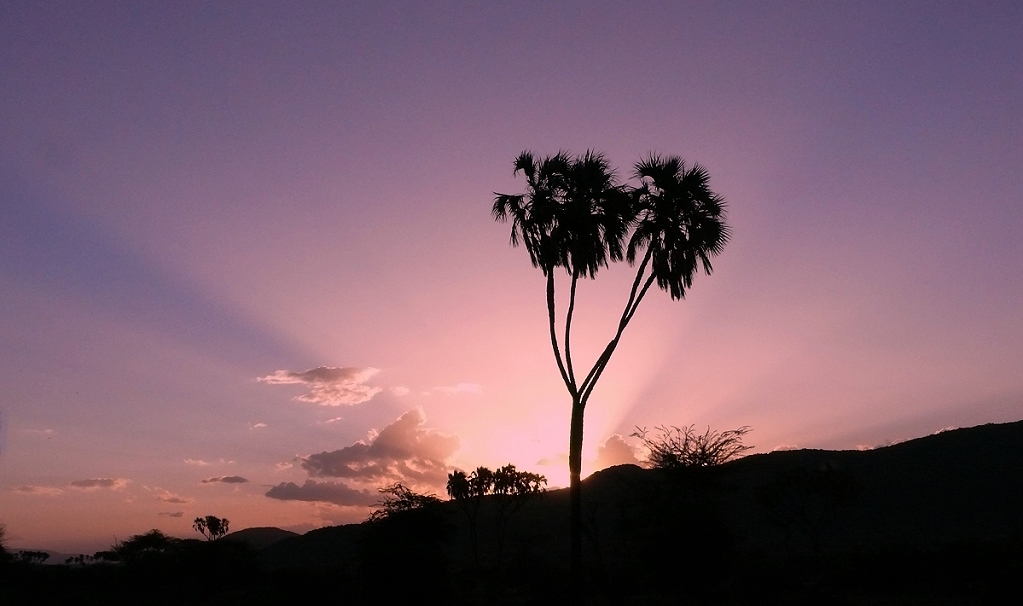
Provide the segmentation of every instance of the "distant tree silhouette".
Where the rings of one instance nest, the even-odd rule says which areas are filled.
[[[422,509],[441,502],[435,495],[418,493],[398,482],[390,486],[378,490],[386,496],[378,503],[379,508],[368,517],[370,521],[382,520],[403,512]]]
[[[525,471],[518,471],[514,465],[509,464],[499,468],[496,472],[481,466],[469,474],[459,470],[455,471],[448,475],[447,491],[450,498],[458,503],[469,523],[470,540],[474,561],[479,564],[478,516],[484,497],[491,496],[495,503],[495,522],[499,561],[503,552],[504,539],[509,518],[531,497],[544,492],[547,481],[545,476]]]
[[[220,518],[210,515],[203,517],[198,517],[194,520],[193,527],[196,531],[203,535],[209,542],[220,538],[226,535],[229,530],[229,520],[226,518]]]
[[[479,546],[477,521],[481,504],[484,496],[491,493],[493,484],[493,473],[490,469],[481,466],[469,474],[457,469],[448,475],[447,492],[450,498],[457,502],[467,519],[469,528],[470,543],[475,564],[479,565]]]
[[[15,554],[16,558],[21,561],[26,563],[41,564],[45,562],[50,556],[50,554],[44,551],[22,550]]]
[[[754,447],[743,444],[742,439],[751,429],[747,426],[721,432],[714,431],[709,428],[702,434],[695,431],[695,424],[686,427],[664,426],[657,426],[658,435],[650,437],[645,428],[637,428],[631,435],[640,439],[649,452],[646,461],[649,466],[656,469],[671,470],[689,469],[716,466],[739,457],[745,452]]]
[[[157,529],[153,529],[143,534],[135,535],[122,542],[115,542],[111,550],[115,555],[116,559],[127,562],[137,562],[152,559],[156,557],[165,555],[172,551],[177,549],[180,540],[166,535]]]
[[[508,464],[498,469],[494,474],[494,483],[493,490],[496,501],[496,516],[498,557],[499,562],[503,556],[504,544],[509,520],[528,500],[545,492],[545,488],[547,481],[545,476],[525,471],[517,471],[514,465]]]
[[[7,529],[5,524],[0,524],[0,563],[10,560],[10,555],[6,547],[6,533]]]
[[[635,165],[634,175],[640,182],[636,188],[621,183],[603,155],[591,151],[574,158],[563,152],[539,160],[526,150],[514,161],[514,175],[522,172],[526,179],[526,193],[514,195],[496,194],[492,212],[496,220],[512,222],[511,245],[524,245],[534,267],[539,267],[545,276],[550,340],[559,372],[572,400],[569,445],[572,581],[578,590],[582,543],[581,472],[584,412],[588,399],[646,293],[655,282],[674,299],[683,298],[700,266],[708,275],[712,270],[710,258],[720,253],[729,238],[723,199],[709,189],[707,172],[699,165],[686,166],[681,158],[651,155]],[[577,376],[571,352],[571,334],[578,280],[594,277],[600,268],[624,260],[639,267],[614,335],[586,374]],[[555,304],[555,272],[564,268],[569,278],[568,299],[560,341]]]

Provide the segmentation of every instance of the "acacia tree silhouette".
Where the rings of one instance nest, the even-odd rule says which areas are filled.
[[[526,150],[514,161],[514,174],[524,173],[527,192],[518,195],[496,194],[492,212],[496,221],[512,221],[511,244],[525,246],[533,266],[540,268],[545,276],[550,338],[559,372],[572,399],[569,448],[570,488],[571,567],[573,587],[579,588],[582,546],[581,461],[585,405],[638,307],[654,282],[674,299],[683,298],[700,266],[709,275],[712,270],[710,257],[719,254],[730,237],[723,198],[709,190],[707,170],[697,164],[687,167],[681,157],[650,155],[635,165],[636,188],[620,182],[603,155],[592,151],[573,158],[565,151],[539,160]],[[639,267],[613,337],[580,382],[571,355],[571,335],[578,280],[594,277],[600,268],[622,260]],[[562,267],[569,276],[568,302],[564,318],[563,337],[560,342],[555,302],[555,270]]]
[[[226,535],[229,530],[229,520],[225,518],[220,518],[210,515],[203,517],[198,517],[194,520],[193,529],[202,534],[209,542],[220,538]]]

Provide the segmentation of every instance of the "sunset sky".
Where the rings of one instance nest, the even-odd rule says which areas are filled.
[[[602,151],[625,180],[648,153],[674,154],[707,167],[712,188],[727,199],[732,240],[682,302],[656,290],[643,302],[587,408],[583,472],[627,459],[635,426],[753,427],[746,440],[762,453],[779,448],[855,449],[892,443],[952,427],[1023,419],[1023,5],[1019,1],[953,2],[17,2],[0,0],[0,515],[10,547],[89,552],[152,528],[185,538],[196,515],[227,516],[233,529],[270,525],[299,531],[365,519],[379,487],[397,481],[443,496],[447,471],[512,463],[566,486],[569,400],[549,350],[543,276],[489,214],[495,192],[522,193],[511,163],[520,152]],[[579,287],[577,364],[590,363],[609,338],[626,297],[633,270],[621,263]]]

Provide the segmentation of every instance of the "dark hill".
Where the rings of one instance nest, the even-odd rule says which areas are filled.
[[[591,525],[591,557],[602,556],[600,542],[623,542],[616,529],[633,512],[654,527],[662,521],[657,510],[668,502],[713,504],[713,509],[743,548],[772,551],[787,541],[786,550],[810,549],[808,532],[816,534],[824,550],[893,544],[914,544],[1018,536],[1023,532],[1023,421],[1019,422],[952,430],[890,446],[862,451],[793,450],[748,456],[722,466],[674,476],[628,464],[603,470],[583,480],[584,506]],[[557,563],[567,554],[566,524],[568,504],[568,489],[557,489],[525,505],[509,523],[507,549],[511,552],[538,552]],[[364,524],[319,529],[300,536],[287,533],[263,550],[267,558],[276,562],[337,564],[353,557]],[[464,517],[453,502],[440,506],[446,521],[456,526],[456,535],[467,531]],[[800,517],[817,516],[816,527],[800,528],[813,520],[796,521]]]
[[[245,529],[231,533],[223,537],[223,540],[240,542],[255,550],[261,550],[273,544],[285,539],[301,536],[297,533],[280,529],[275,527],[256,527]]]
[[[523,503],[487,497],[472,520],[457,501],[398,514],[378,522],[323,528],[301,535],[274,528],[248,528],[217,541],[181,540],[173,550],[143,552],[115,565],[39,566],[24,562],[0,561],[0,604],[264,604],[332,602],[370,604],[422,601],[473,604],[873,604],[1023,604],[1023,422],[949,431],[870,451],[799,450],[754,455],[717,467],[670,473],[626,465],[597,472],[584,481],[585,564],[582,602],[568,593],[568,490],[558,489]]]
[[[643,595],[654,601],[673,594],[664,582],[697,587],[729,587],[735,603],[748,603],[764,583],[767,595],[812,595],[814,591],[859,591],[867,595],[975,595],[978,587],[994,587],[1023,571],[1023,421],[953,430],[886,447],[863,451],[796,450],[753,455],[721,466],[676,474],[622,465],[593,474],[583,482],[587,565],[594,576],[593,590],[621,597]],[[513,516],[502,518],[497,500],[485,501],[475,523],[479,548],[473,553],[469,520],[456,502],[444,502],[428,515],[404,520],[405,527],[364,524],[325,528],[275,542],[261,551],[264,564],[274,569],[331,568],[359,577],[383,562],[402,569],[428,559],[432,571],[446,571],[456,579],[471,570],[477,580],[498,570],[516,570],[534,580],[534,591],[563,582],[568,558],[568,490],[559,488],[525,504]],[[695,602],[719,603],[720,595],[690,595]],[[910,574],[912,561],[924,572]]]

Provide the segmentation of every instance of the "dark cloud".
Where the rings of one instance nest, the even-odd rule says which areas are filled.
[[[177,512],[159,512],[157,516],[164,517],[179,518],[183,517],[184,513],[182,510]]]
[[[223,477],[214,477],[202,480],[201,482],[204,484],[213,483],[224,483],[235,484],[246,483],[250,480],[240,476],[225,476]]]
[[[458,438],[422,428],[425,418],[420,410],[414,409],[405,413],[394,422],[378,432],[371,432],[368,442],[360,441],[339,450],[310,455],[302,460],[302,467],[313,477],[340,477],[369,482],[382,480],[389,482],[400,481],[412,484],[437,486],[445,484],[447,477],[447,460],[459,446]]]
[[[105,488],[109,488],[114,490],[118,490],[122,488],[128,483],[128,479],[118,478],[95,478],[91,479],[79,480],[70,482],[69,485],[74,488],[86,490],[92,490]]]
[[[601,445],[597,448],[597,455],[595,463],[595,469],[600,470],[616,465],[625,464],[640,464],[633,447],[629,445],[621,435],[613,434]]]
[[[173,495],[166,495],[158,497],[160,501],[171,504],[185,504],[191,502],[187,499],[183,498]]]
[[[296,398],[301,401],[329,406],[350,405],[358,404],[372,399],[383,388],[366,385],[368,379],[380,371],[376,368],[366,367],[320,367],[302,372],[280,370],[256,380],[272,385],[293,384],[305,385],[311,391]]]
[[[323,502],[346,506],[365,506],[374,505],[378,500],[377,495],[371,493],[367,490],[357,490],[339,482],[319,482],[307,479],[301,487],[293,482],[281,483],[271,488],[265,495],[270,498],[281,500],[292,500],[312,502]]]

